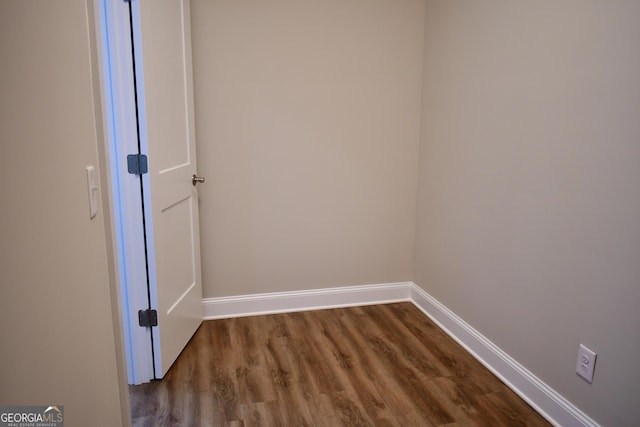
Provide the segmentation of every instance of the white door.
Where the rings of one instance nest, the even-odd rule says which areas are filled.
[[[202,299],[197,186],[192,183],[192,177],[197,174],[196,163],[190,36],[190,13],[188,0],[142,0],[132,2],[132,15],[141,140],[147,151],[149,171],[147,185],[143,186],[146,218],[147,237],[151,301],[158,313],[158,328],[152,328],[154,343],[154,361],[156,377],[164,376],[202,321]]]

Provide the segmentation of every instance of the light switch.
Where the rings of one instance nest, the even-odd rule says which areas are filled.
[[[99,188],[96,181],[96,177],[95,168],[92,166],[86,166],[87,179],[88,193],[89,199],[90,215],[90,219],[92,219],[96,216],[98,209],[98,190]]]

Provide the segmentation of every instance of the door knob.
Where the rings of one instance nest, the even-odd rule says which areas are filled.
[[[200,177],[195,174],[192,177],[192,183],[194,186],[198,183],[203,183],[205,182],[205,178],[204,177]]]

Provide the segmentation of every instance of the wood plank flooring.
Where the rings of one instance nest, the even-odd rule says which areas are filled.
[[[546,421],[410,303],[392,304],[218,320],[204,322],[163,380],[137,386],[130,386],[133,426],[473,426],[549,426]]]

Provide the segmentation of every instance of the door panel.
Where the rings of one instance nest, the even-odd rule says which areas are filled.
[[[142,134],[146,135],[149,164],[149,184],[153,235],[149,253],[154,257],[150,264],[155,268],[155,283],[150,283],[157,300],[158,326],[154,332],[154,340],[158,339],[160,351],[155,354],[156,376],[164,376],[202,321],[202,288],[201,284],[197,187],[192,185],[191,178],[196,172],[195,139],[193,109],[189,7],[189,1],[167,0],[140,0],[139,5],[139,40],[135,47],[140,50],[136,58],[137,76],[143,76],[139,85],[144,96]]]

